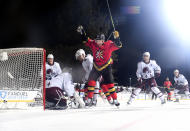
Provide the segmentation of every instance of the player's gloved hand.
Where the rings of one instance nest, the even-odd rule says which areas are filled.
[[[114,31],[113,33],[114,39],[120,38],[119,37],[119,32],[118,31]]]
[[[82,36],[83,32],[83,26],[81,24],[79,27],[78,25],[77,32],[79,32]]]
[[[155,78],[156,78],[160,77],[160,73],[155,73]]]

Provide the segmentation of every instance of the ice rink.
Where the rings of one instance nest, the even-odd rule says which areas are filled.
[[[120,108],[118,110],[116,107],[101,103],[95,107],[87,109],[71,109],[60,111],[54,111],[48,110],[44,111],[38,108],[34,108],[30,110],[0,110],[0,131],[170,131],[190,131],[190,100],[184,100],[179,103],[169,102],[165,105],[161,105],[159,100],[155,101],[147,100],[136,100],[132,105],[128,106],[126,105],[126,101],[122,99]]]

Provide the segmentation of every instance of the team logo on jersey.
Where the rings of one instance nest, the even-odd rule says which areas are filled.
[[[52,74],[53,73],[52,69],[49,69],[45,72],[48,74]]]
[[[149,68],[148,67],[144,67],[143,69],[143,73],[145,73],[149,71]]]
[[[99,59],[103,59],[103,50],[98,50],[96,53],[96,58]]]

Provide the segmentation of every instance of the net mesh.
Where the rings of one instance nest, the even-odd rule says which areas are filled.
[[[1,55],[0,62],[0,90],[14,90],[35,91],[42,91],[43,87],[43,69],[44,69],[43,65],[44,61],[44,50],[40,48],[17,48],[13,49],[0,49],[0,54],[7,54],[7,59],[5,55]]]

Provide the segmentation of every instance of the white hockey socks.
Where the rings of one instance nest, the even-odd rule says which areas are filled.
[[[179,90],[177,89],[175,89],[174,92],[174,98],[175,96],[176,100],[179,100],[180,99],[180,95],[178,94]]]
[[[137,88],[133,91],[132,92],[132,93],[128,102],[126,103],[131,104],[133,102],[131,101],[135,101],[133,100],[137,97],[135,96],[138,96],[141,91],[141,88]]]
[[[96,101],[99,94],[99,88],[95,87],[93,99],[93,101]]]
[[[159,87],[152,87],[151,90],[159,97],[162,102],[166,101],[164,99],[164,97],[162,93],[158,88]]]
[[[190,92],[188,91],[186,91],[184,92],[188,100],[190,97]]]

